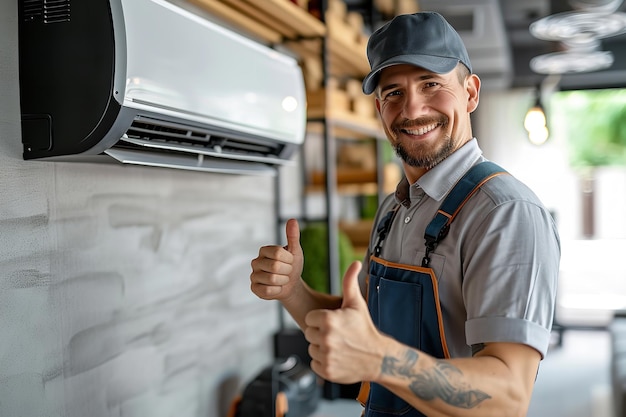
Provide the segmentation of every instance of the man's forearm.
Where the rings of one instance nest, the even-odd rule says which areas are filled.
[[[388,354],[383,357],[380,374],[376,381],[402,398],[414,407],[431,417],[444,416],[478,416],[483,417],[492,416],[525,416],[532,391],[532,373],[520,373],[510,368],[500,358],[487,355],[471,358],[447,360],[434,358],[419,351],[404,346],[395,350],[396,354]],[[535,364],[532,353],[529,357],[529,365]]]
[[[430,369],[417,370],[415,366],[420,354],[417,350],[407,349],[403,358],[388,356],[384,357],[381,373],[406,380],[406,386],[415,397],[427,402],[438,400],[453,407],[464,409],[471,409],[477,407],[484,401],[492,397],[489,394],[479,389],[472,388],[461,382],[463,378],[463,372],[449,361],[441,360],[436,360]]]

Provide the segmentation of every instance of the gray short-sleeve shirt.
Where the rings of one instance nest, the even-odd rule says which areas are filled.
[[[448,235],[437,247],[431,257],[431,265],[437,277],[444,329],[451,357],[471,357],[471,346],[491,342],[508,342],[528,344],[545,356],[548,348],[555,304],[560,257],[560,244],[556,226],[550,213],[530,189],[511,175],[499,175],[487,182],[466,204],[451,225]],[[411,185],[405,180],[401,181],[395,194],[388,196],[382,203],[375,218],[375,224],[397,203],[402,203],[382,248],[381,257],[392,262],[419,266],[425,251],[424,231],[443,200],[455,184],[472,165],[485,160],[475,138],[420,178],[415,184]],[[369,265],[369,253],[377,239],[373,233],[360,278],[363,290]]]

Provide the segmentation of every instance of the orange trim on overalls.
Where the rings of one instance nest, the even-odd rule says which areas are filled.
[[[448,219],[447,224],[450,224],[455,218],[469,199],[488,181],[494,177],[506,173],[504,172],[497,172],[488,176],[484,179],[474,188],[472,190],[465,198],[457,208],[454,213],[450,214],[445,212],[441,210],[438,210],[438,214],[439,213],[449,218]]]

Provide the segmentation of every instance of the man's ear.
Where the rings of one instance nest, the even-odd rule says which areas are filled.
[[[468,94],[467,110],[469,114],[476,110],[479,102],[479,95],[481,83],[480,78],[475,74],[470,74],[466,80],[466,90]]]

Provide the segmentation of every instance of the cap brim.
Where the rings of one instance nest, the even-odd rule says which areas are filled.
[[[375,90],[378,83],[378,79],[381,71],[386,68],[394,65],[405,64],[411,65],[423,68],[429,71],[440,74],[447,73],[453,70],[458,65],[459,60],[454,58],[430,56],[428,55],[401,55],[389,59],[381,63],[375,68],[363,79],[362,86],[363,92],[367,95],[371,94]]]

